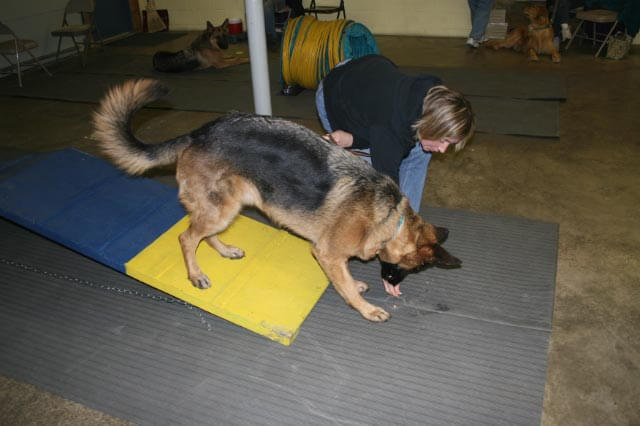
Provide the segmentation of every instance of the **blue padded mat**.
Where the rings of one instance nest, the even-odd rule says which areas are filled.
[[[148,245],[186,214],[177,201],[177,190],[148,179],[129,177],[105,161],[73,149],[67,149],[34,156],[27,156],[6,165],[0,185],[0,215],[124,273],[124,264]],[[20,167],[23,162],[28,163],[30,167]]]

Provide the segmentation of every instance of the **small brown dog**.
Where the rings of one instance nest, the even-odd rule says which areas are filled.
[[[369,259],[378,256],[382,261],[410,270],[427,263],[442,267],[456,267],[462,263],[439,245],[446,238],[448,230],[430,225],[412,210],[407,199],[392,179],[376,171],[366,162],[302,126],[282,119],[237,113],[220,118],[186,134],[157,144],[145,144],[132,134],[130,121],[135,110],[165,94],[167,89],[153,79],[128,82],[111,90],[104,99],[94,117],[96,135],[104,152],[120,167],[130,174],[139,174],[152,167],[176,163],[180,200],[190,215],[190,226],[179,238],[189,278],[194,286],[203,290],[212,287],[212,281],[199,267],[195,255],[197,246],[203,239],[223,256],[232,259],[244,257],[244,250],[221,242],[216,235],[229,226],[244,205],[253,205],[279,224],[312,242],[312,253],[337,291],[349,305],[371,321],[385,321],[391,316],[385,310],[366,301],[361,295],[369,286],[353,278],[348,267],[350,257]]]
[[[181,72],[212,67],[217,68],[225,68],[230,66],[249,62],[249,58],[224,55],[223,50],[228,49],[228,18],[218,27],[213,26],[212,22],[207,21],[207,28],[193,41],[189,47],[178,52],[174,52],[160,51],[155,53],[153,57],[153,66],[157,71],[166,72]]]
[[[561,59],[558,49],[554,46],[553,39],[553,30],[550,24],[549,13],[546,7],[542,5],[531,5],[524,8],[524,13],[528,18],[530,22],[528,26],[518,27],[510,31],[504,40],[490,40],[483,45],[492,48],[495,50],[502,48],[513,48],[518,51],[523,51],[531,61],[539,61],[539,54],[550,54],[554,63],[559,63]]]

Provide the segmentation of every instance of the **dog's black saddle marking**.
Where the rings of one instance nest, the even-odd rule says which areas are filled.
[[[237,114],[221,118],[191,133],[194,146],[200,146],[211,154],[229,161],[239,174],[252,181],[261,193],[263,200],[268,203],[291,209],[306,211],[314,211],[322,206],[328,193],[335,184],[336,176],[331,169],[328,144],[310,130],[292,123],[266,117]]]

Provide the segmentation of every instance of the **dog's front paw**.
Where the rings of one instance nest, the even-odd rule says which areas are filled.
[[[355,280],[355,286],[357,291],[362,294],[363,293],[367,291],[368,291],[369,287],[366,283],[361,281]]]
[[[373,322],[384,322],[388,320],[391,316],[388,312],[379,307],[371,305],[370,309],[364,312],[361,312],[364,317],[369,320]]]
[[[190,281],[191,281],[194,287],[201,289],[207,289],[211,287],[211,283],[207,275],[203,274],[191,278],[190,276]]]
[[[221,253],[221,254],[225,257],[232,259],[239,259],[244,257],[245,256],[245,252],[241,249],[236,247],[231,246],[227,246],[225,251]]]

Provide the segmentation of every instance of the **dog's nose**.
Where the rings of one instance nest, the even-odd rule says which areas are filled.
[[[449,230],[447,228],[441,227],[436,227],[438,226],[434,227],[436,232],[436,238],[438,242],[439,243],[443,243],[447,238],[449,234]]]

